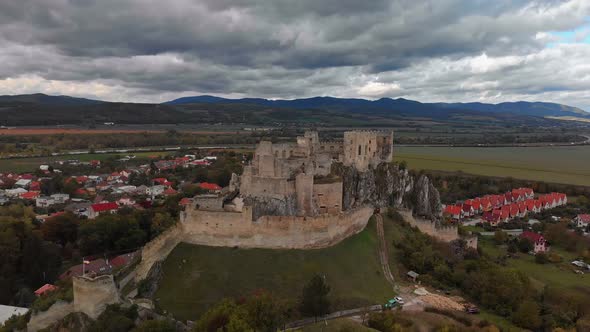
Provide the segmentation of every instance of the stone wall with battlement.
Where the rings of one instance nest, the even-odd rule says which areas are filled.
[[[365,227],[373,212],[372,207],[364,207],[354,210],[333,214],[324,214],[312,217],[284,216],[263,216],[252,222],[252,211],[246,207],[242,213],[230,212],[207,211],[190,209],[182,213],[181,220],[184,230],[182,242],[212,246],[234,246],[254,248],[301,249],[328,247],[335,244],[350,236],[359,232]]]
[[[431,236],[443,242],[450,242],[456,240],[460,238],[457,226],[438,226],[435,222],[417,217],[413,216],[412,212],[408,210],[399,210],[400,215],[411,225],[417,228],[422,232]]]

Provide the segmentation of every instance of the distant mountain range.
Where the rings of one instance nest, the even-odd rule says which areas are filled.
[[[229,99],[208,95],[184,97],[164,103],[171,105],[200,104],[204,103],[215,104],[249,104],[300,109],[334,109],[353,111],[364,111],[387,110],[405,113],[429,113],[436,111],[444,113],[449,110],[460,110],[493,113],[509,113],[521,115],[538,116],[575,116],[590,117],[590,113],[575,107],[554,103],[517,101],[519,102],[507,102],[496,104],[476,103],[423,103],[402,98],[395,99],[383,98],[376,100],[324,97],[318,97],[288,100],[273,100],[256,98]]]
[[[414,125],[419,122],[435,121],[439,123],[470,124],[474,126],[483,124],[506,125],[553,125],[558,122],[553,118],[581,118],[590,119],[590,114],[578,108],[560,104],[539,102],[509,102],[497,104],[473,103],[426,103],[400,98],[396,99],[386,98],[375,100],[348,98],[318,97],[288,100],[273,100],[257,98],[230,99],[206,95],[180,98],[160,104],[140,103],[118,103],[66,96],[52,96],[40,94],[0,96],[0,125],[17,126],[21,125],[92,124],[106,122],[133,124],[162,123],[236,123],[263,125],[276,125],[285,124],[335,126],[402,126],[408,123]]]

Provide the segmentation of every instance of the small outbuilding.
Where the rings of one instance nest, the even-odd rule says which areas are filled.
[[[419,276],[419,274],[414,271],[409,271],[407,274],[408,278],[409,278],[414,282],[416,282]]]

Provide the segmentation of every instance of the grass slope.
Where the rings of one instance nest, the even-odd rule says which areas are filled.
[[[394,158],[398,161],[405,160],[410,168],[419,169],[451,171],[461,171],[466,173],[489,176],[508,177],[549,182],[582,185],[590,185],[590,146],[573,146],[571,147],[517,147],[495,148],[461,147],[397,147]]]
[[[372,220],[368,227],[360,233],[347,239],[333,247],[315,250],[290,250],[244,249],[213,247],[185,244],[181,244],[175,248],[163,264],[163,277],[155,297],[159,306],[180,319],[195,319],[211,305],[226,297],[235,297],[246,296],[256,290],[263,289],[271,292],[295,305],[305,283],[316,273],[325,276],[332,289],[330,295],[334,310],[357,307],[364,305],[381,303],[394,294],[382,274],[378,258],[378,241],[374,224]]]

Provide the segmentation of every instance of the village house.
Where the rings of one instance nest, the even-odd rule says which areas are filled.
[[[55,200],[52,198],[48,196],[40,196],[35,199],[35,206],[39,208],[46,208],[50,206],[55,204]]]
[[[118,203],[112,202],[107,202],[109,203],[104,203],[92,204],[90,207],[88,215],[88,219],[95,219],[98,215],[105,214],[113,214],[118,211],[119,205],[116,204]]]
[[[20,179],[16,181],[14,185],[17,187],[24,188],[28,188],[30,184],[33,181],[30,179]]]
[[[124,196],[117,200],[117,204],[118,204],[121,206],[132,206],[137,203],[136,202],[136,201],[128,196]]]
[[[461,206],[453,205],[448,205],[444,208],[443,215],[447,216],[452,219],[452,220],[457,221],[461,220],[462,214],[462,208]]]
[[[521,238],[525,238],[530,240],[533,243],[534,247],[533,252],[536,253],[534,254],[547,252],[549,249],[545,240],[543,236],[540,234],[528,231],[524,231],[520,236]]]
[[[164,193],[163,192],[168,188],[166,186],[162,185],[153,185],[155,186],[148,187],[146,191],[146,194],[153,197],[160,196]]]
[[[586,229],[590,224],[590,214],[579,214],[572,220],[576,228]]]
[[[37,297],[45,295],[47,293],[57,290],[58,288],[57,286],[50,284],[45,284],[35,291],[34,293]]]
[[[55,202],[55,204],[63,204],[67,202],[70,198],[70,195],[65,193],[57,193],[50,196]]]
[[[214,183],[200,182],[198,185],[200,188],[209,192],[217,193],[221,191],[222,189],[222,187]]]

